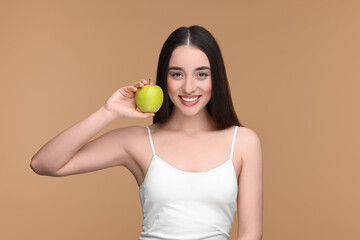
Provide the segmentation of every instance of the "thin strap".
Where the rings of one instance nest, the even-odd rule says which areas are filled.
[[[235,142],[237,132],[238,128],[238,126],[235,126],[234,134],[233,137],[231,149],[230,158],[231,160],[233,158],[233,154]]]
[[[155,153],[154,145],[153,144],[151,132],[149,127],[147,125],[146,127],[148,131],[149,138],[150,142],[153,155],[157,155]]]

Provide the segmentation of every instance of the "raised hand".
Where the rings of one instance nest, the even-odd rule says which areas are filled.
[[[137,82],[130,86],[123,87],[119,89],[108,99],[104,105],[105,109],[110,112],[117,117],[122,118],[144,118],[154,116],[154,113],[144,113],[138,110],[136,106],[135,99],[135,94],[138,88],[140,88],[149,83],[145,80],[140,80],[142,81]]]

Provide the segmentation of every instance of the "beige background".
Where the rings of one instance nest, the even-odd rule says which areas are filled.
[[[92,113],[118,88],[143,78],[155,78],[157,60],[160,49],[167,36],[179,26],[197,24],[207,27],[217,39],[223,52],[235,106],[240,121],[258,134],[262,141],[264,164],[265,209],[264,214],[264,240],[345,239],[360,239],[359,175],[360,159],[359,142],[360,34],[360,1],[333,1],[323,0],[293,1],[289,0],[225,1],[99,1],[6,1],[0,0],[0,99],[1,118],[0,131],[0,239],[136,239],[140,235],[142,216],[136,182],[125,168],[114,168],[87,174],[59,178],[41,177],[32,172],[29,165],[32,156],[42,145],[57,133]],[[152,120],[118,120],[107,127],[104,131],[133,124],[148,125]],[[236,217],[231,238],[236,236]]]

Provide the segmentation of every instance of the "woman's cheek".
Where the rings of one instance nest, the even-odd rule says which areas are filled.
[[[212,87],[212,82],[211,78],[208,82],[208,91],[211,91]]]
[[[177,87],[175,83],[173,83],[175,82],[168,79],[167,83],[168,93],[169,96],[172,101],[176,100],[174,99],[174,95],[178,95],[176,94],[177,90],[176,92]]]
[[[167,84],[168,82],[167,86],[168,84],[168,89],[169,93],[173,93],[175,91],[175,87],[173,81],[169,80],[168,80]]]
[[[212,88],[212,83],[211,79],[208,79],[208,80],[204,82],[203,89],[205,92],[211,92]]]

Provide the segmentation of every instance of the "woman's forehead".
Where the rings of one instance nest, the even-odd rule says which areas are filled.
[[[176,48],[175,49],[172,54],[171,59],[170,57],[169,67],[193,68],[197,68],[200,66],[205,66],[210,67],[210,64],[208,59],[205,53],[198,48],[191,46],[184,45]]]

